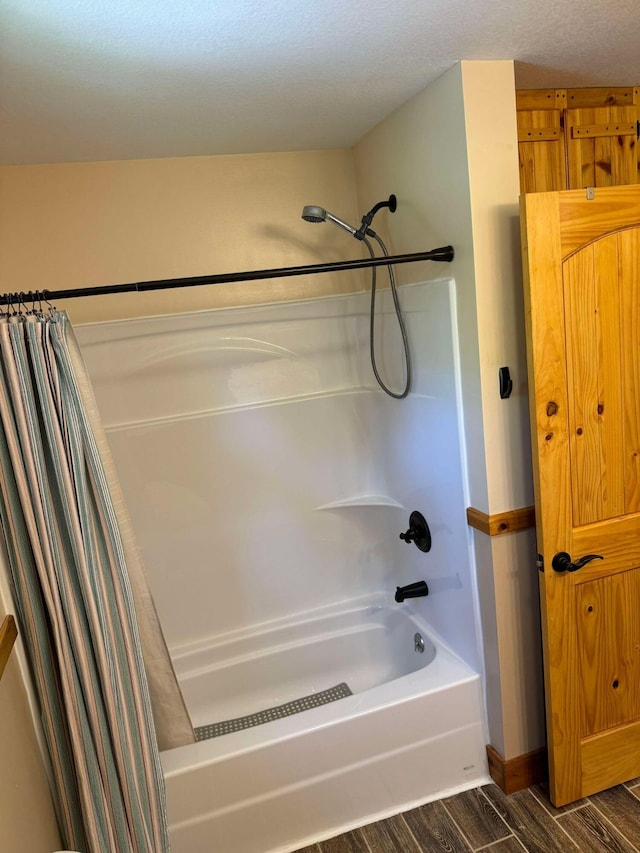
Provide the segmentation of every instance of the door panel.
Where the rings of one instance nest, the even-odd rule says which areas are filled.
[[[563,111],[566,105],[566,90],[548,89],[546,90],[521,90],[516,92],[516,100],[520,178],[521,192],[546,191],[553,191],[565,189],[567,185],[565,145],[563,123]]]
[[[567,143],[567,159],[569,188],[577,188],[591,186],[600,187],[636,183],[638,179],[636,145],[637,131],[636,127],[637,113],[636,105],[628,106],[612,106],[593,108],[567,109],[565,122]]]
[[[618,272],[618,235],[612,235],[593,242],[564,261],[563,275],[566,310],[565,319],[567,342],[568,377],[571,394],[569,401],[569,430],[571,454],[572,505],[574,526],[591,523],[624,513],[625,502],[624,487],[623,428],[621,389],[621,347],[605,345],[607,341],[622,341]]]
[[[542,109],[544,110],[519,110],[517,114],[520,185],[523,192],[562,190],[566,185],[565,145],[560,110]]]
[[[529,370],[538,545],[545,566],[540,578],[551,793],[554,804],[561,805],[640,774],[640,755],[623,754],[622,740],[640,736],[640,477],[638,455],[640,451],[640,339],[640,186],[597,189],[593,201],[582,191],[523,195],[522,212]],[[603,556],[574,571],[554,572],[551,561],[557,552],[567,552],[575,563],[587,554]]]
[[[640,719],[640,644],[638,608],[640,601],[640,570],[635,570],[576,585],[576,604],[582,709],[581,737],[585,738],[627,723]]]

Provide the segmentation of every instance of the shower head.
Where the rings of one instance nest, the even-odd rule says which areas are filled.
[[[323,208],[313,205],[308,205],[303,208],[302,219],[308,222],[317,223],[325,221],[327,212]]]
[[[302,217],[305,221],[313,223],[318,223],[326,221],[330,221],[355,236],[357,230],[347,223],[332,214],[323,208],[315,205],[308,205],[303,208]]]
[[[360,226],[357,230],[325,209],[315,205],[308,205],[303,208],[302,214],[302,218],[306,221],[313,223],[318,223],[326,221],[330,221],[347,231],[358,240],[362,240],[367,236],[376,237],[375,232],[371,230],[370,226],[373,219],[380,208],[387,207],[392,214],[397,208],[397,201],[395,195],[390,195],[388,200],[379,202],[363,217]]]

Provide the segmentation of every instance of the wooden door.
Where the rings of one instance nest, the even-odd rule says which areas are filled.
[[[590,201],[585,190],[532,194],[521,197],[532,435],[538,544],[543,570],[539,572],[542,617],[551,799],[558,806],[640,775],[640,185],[596,189]],[[562,566],[559,554],[569,555],[569,570],[555,571]],[[578,569],[584,556],[600,555]]]
[[[609,89],[582,89],[568,90],[564,124],[566,137],[568,189],[576,189],[589,186],[599,187],[638,183],[637,127],[638,111],[638,87],[621,87]]]

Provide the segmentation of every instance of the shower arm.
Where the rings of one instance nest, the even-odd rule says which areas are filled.
[[[382,208],[387,207],[392,214],[397,210],[397,197],[392,193],[387,200],[376,203],[370,211],[362,217],[361,225],[354,233],[355,238],[362,241],[367,236],[375,237],[377,235],[370,228],[371,222],[378,211]]]
[[[33,302],[132,292],[143,292],[186,287],[271,279],[342,271],[425,261],[450,262],[454,259],[454,248],[449,245],[427,251],[376,258],[366,258],[316,264],[190,277],[106,285],[73,289],[31,291],[0,294],[0,305],[22,305],[26,302]]]

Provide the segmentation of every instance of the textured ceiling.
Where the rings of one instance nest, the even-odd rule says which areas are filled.
[[[0,162],[13,164],[258,152],[351,146],[375,124],[461,59],[515,59],[519,87],[640,84],[640,15],[637,0],[366,0],[51,0],[0,0]]]

